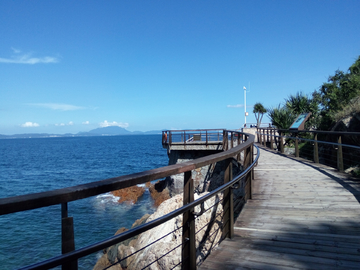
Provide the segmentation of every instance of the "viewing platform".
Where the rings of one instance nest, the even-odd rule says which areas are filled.
[[[286,156],[262,147],[260,151],[261,158],[254,170],[253,191],[252,200],[248,201],[234,225],[234,235],[232,239],[227,238],[208,256],[199,269],[344,269],[360,269],[360,179],[352,179],[344,173],[339,173],[336,169],[300,158]]]

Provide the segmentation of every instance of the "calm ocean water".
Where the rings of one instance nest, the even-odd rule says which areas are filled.
[[[131,136],[90,137],[0,140],[0,198],[50,190],[87,183],[112,177],[129,174],[168,165],[166,150],[161,147],[161,135],[133,135]],[[59,204],[54,206],[18,213],[0,216],[0,269],[14,269],[30,264],[61,254],[61,208]],[[145,214],[154,212],[153,203],[148,190],[141,199],[134,205],[118,204],[115,197],[109,194],[105,194],[69,203],[69,215],[74,218],[75,241],[76,249],[112,236],[121,227],[131,227],[134,221]],[[92,269],[100,253],[79,260],[79,269]]]

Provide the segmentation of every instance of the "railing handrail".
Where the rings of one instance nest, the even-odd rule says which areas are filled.
[[[164,130],[161,132],[190,132],[194,133],[192,132],[203,131],[222,131],[227,129],[223,129],[219,128],[220,129],[197,129],[181,130]],[[231,131],[233,130],[229,130],[227,131]]]
[[[270,128],[258,127],[258,129],[270,130],[274,130],[289,133],[313,133],[320,134],[339,135],[360,135],[360,132],[350,132],[332,131],[314,130],[299,130],[293,129],[295,130],[289,129],[284,129]]]
[[[159,225],[168,221],[177,216],[186,212],[216,195],[217,194],[234,185],[252,170],[258,160],[260,153],[259,148],[254,145],[257,149],[257,153],[255,158],[251,165],[248,167],[231,181],[221,186],[196,200],[181,207],[165,215],[129,230],[99,242],[62,255],[57,256],[42,262],[23,268],[23,270],[36,268],[37,269],[46,269],[57,266],[64,263],[75,260],[101,250],[105,248],[126,240],[149,230]],[[227,152],[236,153],[235,149],[240,147],[238,146],[226,151]],[[251,144],[250,139],[247,143],[248,147]]]
[[[256,133],[257,133],[259,143],[265,146],[270,141],[270,148],[273,149],[275,145],[283,153],[285,153],[283,139],[293,139],[295,147],[295,157],[300,157],[300,154],[308,158],[312,159],[316,164],[321,162],[336,168],[341,172],[347,171],[347,169],[353,170],[357,175],[356,168],[360,165],[357,158],[360,148],[359,143],[353,140],[353,137],[359,138],[360,132],[323,131],[313,130],[300,130],[265,128],[258,128]],[[301,154],[300,151],[299,141],[312,144],[312,149],[307,149]],[[328,150],[331,145],[336,151],[336,156]],[[312,134],[313,138],[314,139],[306,138],[308,136],[301,136],[302,132],[304,134]],[[319,144],[329,146],[321,149],[320,150]],[[323,140],[318,140],[319,136]],[[345,165],[344,161],[348,162]],[[273,138],[275,138],[275,143],[273,139]]]
[[[196,169],[209,164],[223,160],[235,155],[234,152],[242,151],[238,148],[247,148],[254,140],[255,136],[248,133],[249,140],[227,151],[222,152],[179,164],[171,165],[141,172],[107,179],[70,187],[54,190],[5,198],[0,198],[0,215],[8,214],[28,210],[69,202],[94,196],[115,190],[129,187],[173,175]],[[229,130],[227,132],[235,132]]]

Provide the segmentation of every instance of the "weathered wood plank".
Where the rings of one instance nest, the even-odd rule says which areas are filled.
[[[287,158],[267,150],[261,150],[261,157],[258,165],[255,169],[253,185],[253,199],[248,201],[239,217],[236,221],[234,231],[234,240],[223,241],[217,249],[213,251],[199,269],[360,269],[360,183],[351,179],[347,179],[345,174],[340,174],[333,169],[297,158]]]

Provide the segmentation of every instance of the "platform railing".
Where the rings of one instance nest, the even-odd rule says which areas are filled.
[[[289,130],[270,128],[258,128],[257,131],[258,141],[260,144],[283,153],[287,150],[285,146],[292,146],[293,152],[292,154],[296,157],[301,157],[312,160],[316,163],[324,164],[336,168],[341,172],[342,172],[349,168],[358,168],[360,171],[360,132],[347,132],[304,130]]]
[[[116,244],[149,230],[179,215],[183,215],[182,242],[178,248],[182,248],[181,269],[196,269],[195,223],[197,218],[202,215],[205,211],[195,212],[194,208],[220,193],[223,193],[223,212],[221,229],[222,233],[222,238],[233,237],[234,217],[234,210],[233,189],[243,187],[244,193],[242,199],[244,203],[252,197],[252,171],[259,157],[259,150],[254,158],[254,136],[235,131],[223,130],[221,134],[226,138],[230,138],[230,141],[237,139],[239,143],[230,149],[231,144],[225,148],[229,150],[190,161],[133,174],[121,176],[81,185],[61,189],[38,193],[0,199],[0,215],[2,215],[59,204],[62,206],[62,255],[22,268],[23,269],[47,269],[62,265],[62,269],[78,269],[78,259]],[[68,217],[67,203],[73,201],[82,199],[108,192],[144,183],[184,172],[184,179],[183,206],[168,214],[115,236],[79,249],[75,249],[74,240],[73,222],[72,217]],[[194,201],[193,180],[190,173],[195,169],[222,161],[226,163],[224,171],[224,184],[211,192]],[[239,159],[241,153],[243,157],[242,163],[243,171],[233,179],[232,168],[233,162]]]

